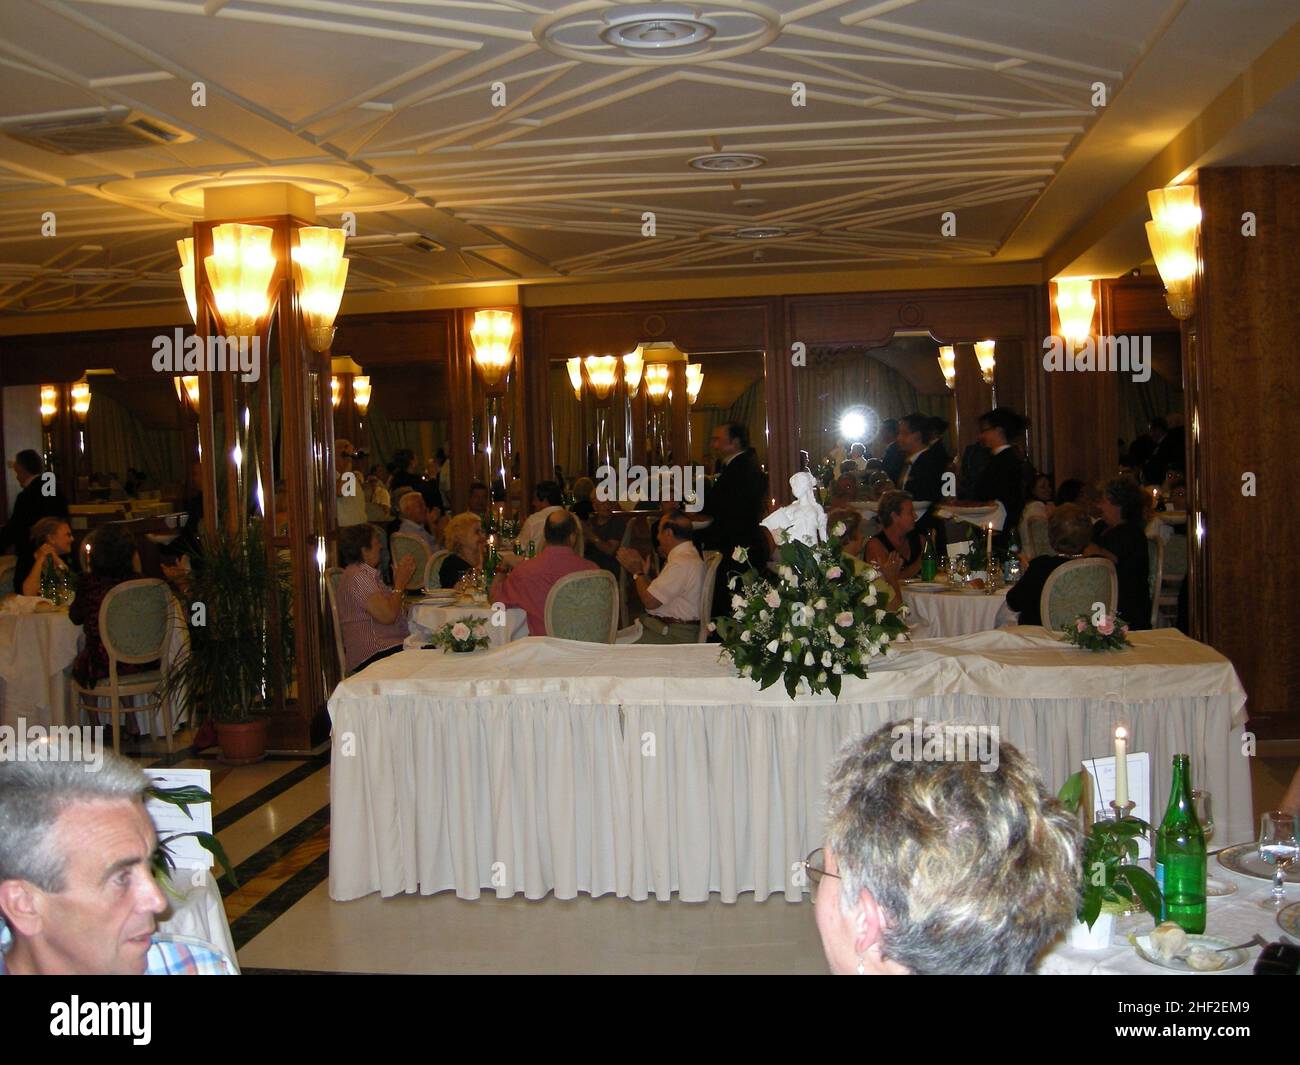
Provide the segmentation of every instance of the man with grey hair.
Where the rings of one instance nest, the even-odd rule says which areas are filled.
[[[213,948],[156,935],[156,915],[166,910],[167,902],[154,877],[151,862],[156,846],[155,829],[142,801],[148,779],[131,761],[106,751],[99,771],[89,771],[86,763],[56,758],[0,762],[0,914],[7,928],[0,928],[0,975],[122,975],[229,972],[223,956]]]
[[[412,490],[401,495],[398,504],[401,521],[397,531],[418,537],[426,543],[431,552],[439,550],[439,544],[428,528],[429,509],[420,492]]]
[[[850,741],[830,775],[825,846],[804,863],[815,887],[815,917],[829,964],[835,973],[1016,974],[1032,971],[1041,953],[1075,921],[1080,880],[1080,835],[1077,823],[1045,790],[1035,770],[1011,744],[1001,744],[994,772],[975,758],[916,758],[909,731],[925,726],[917,721],[889,723],[873,734]]]

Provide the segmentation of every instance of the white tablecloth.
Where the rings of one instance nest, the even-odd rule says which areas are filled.
[[[182,897],[180,901],[168,894],[170,907],[165,918],[159,921],[159,932],[188,936],[202,940],[223,951],[238,969],[236,952],[219,888],[211,870],[194,870],[177,867],[170,879],[172,890]]]
[[[528,636],[527,614],[521,609],[512,607],[505,610],[504,625],[492,624],[493,610],[491,606],[466,605],[462,606],[441,606],[418,601],[408,608],[408,621],[424,632],[415,634],[425,638],[446,624],[468,616],[483,619],[486,623],[483,632],[488,636],[491,646],[496,647]]]
[[[949,505],[942,506],[936,512],[937,516],[971,524],[984,530],[991,521],[995,530],[1001,531],[1005,524],[1007,513],[1004,505],[1000,501],[986,506],[970,507],[956,507]]]
[[[997,628],[1014,622],[1015,614],[1006,608],[1006,589],[1000,588],[991,593],[952,591],[924,591],[915,589],[905,584],[903,588],[904,603],[912,610],[907,622],[915,627],[913,638],[943,638],[961,636]]]
[[[1225,938],[1230,946],[1244,943],[1257,933],[1270,942],[1281,940],[1281,931],[1273,912],[1260,908],[1258,903],[1269,895],[1272,883],[1241,875],[1223,868],[1214,856],[1208,859],[1208,876],[1238,886],[1237,894],[1207,899],[1206,934]],[[1144,913],[1116,919],[1111,947],[1091,952],[1073,947],[1062,941],[1043,957],[1038,972],[1045,974],[1130,974],[1184,976],[1198,975],[1170,970],[1144,960],[1127,940],[1127,936],[1148,934],[1157,922]],[[1221,975],[1250,975],[1262,948],[1249,947],[1246,964]],[[1287,885],[1288,902],[1300,902],[1300,890],[1294,885]]]
[[[68,723],[69,693],[67,670],[77,655],[82,637],[82,628],[70,622],[66,609],[47,613],[0,614],[0,723],[16,727],[18,717],[23,717],[28,725],[59,725]]]
[[[918,643],[861,679],[847,677],[838,703],[828,695],[790,700],[779,685],[764,691],[719,660],[718,645],[631,645],[600,648],[549,638],[530,638],[474,655],[430,657],[427,652],[401,652],[340,683],[330,701],[333,735],[330,895],[338,901],[381,893],[454,891],[475,899],[485,887],[506,895],[574,897],[578,893],[703,900],[713,891],[732,902],[740,892],[802,898],[791,871],[821,841],[825,773],[843,740],[913,716],[995,725],[1037,765],[1055,791],[1085,758],[1110,754],[1116,724],[1128,726],[1132,750],[1152,753],[1153,795],[1166,795],[1172,755],[1191,752],[1193,781],[1212,792],[1223,833],[1247,839],[1253,830],[1248,760],[1240,754],[1245,694],[1228,660],[1173,630],[1135,633],[1133,649],[1107,657],[1063,645],[1035,626]]]

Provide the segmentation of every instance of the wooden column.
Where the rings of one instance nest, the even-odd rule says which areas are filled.
[[[1295,563],[1296,473],[1298,466],[1294,433],[1288,431],[1300,402],[1300,359],[1295,355],[1300,316],[1300,168],[1294,167],[1206,168],[1197,174],[1202,213],[1200,274],[1195,317],[1185,324],[1184,370],[1188,397],[1190,446],[1189,501],[1205,533],[1191,538],[1193,613],[1202,638],[1231,659],[1249,695],[1251,715],[1300,712],[1300,569]],[[1255,235],[1243,234],[1245,212],[1254,216]]]
[[[1046,378],[1051,405],[1051,426],[1055,484],[1060,485],[1064,480],[1076,478],[1090,485],[1117,475],[1118,393],[1115,373],[1109,372],[1046,371],[1041,368],[1044,349],[1040,346],[1030,354]],[[1050,305],[1050,331],[1053,336],[1060,336],[1060,324],[1054,301]],[[1104,335],[1111,326],[1104,316],[1096,328]]]

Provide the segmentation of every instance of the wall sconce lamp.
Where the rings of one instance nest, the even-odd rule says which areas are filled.
[[[370,376],[354,376],[352,381],[353,399],[354,405],[359,415],[364,417],[368,408],[371,396],[371,387]]]
[[[212,229],[213,254],[206,257],[204,261],[221,325],[226,333],[238,337],[254,337],[269,314],[272,303],[270,289],[277,263],[272,247],[273,232],[269,227],[227,222]]]
[[[700,392],[703,381],[703,369],[702,364],[688,364],[685,369],[686,377],[686,387],[689,405],[694,405]]]
[[[617,383],[619,359],[611,354],[603,356],[587,356],[583,361],[586,372],[587,381],[595,395],[596,400],[603,403],[609,399]]]
[[[946,385],[949,390],[955,390],[956,373],[955,362],[955,350],[953,346],[940,346],[938,353],[938,362]]]
[[[88,382],[84,380],[74,383],[71,388],[72,409],[79,422],[84,424],[91,404],[91,394]]]
[[[179,402],[183,404],[187,402],[192,410],[197,414],[200,405],[199,384],[199,379],[197,375],[174,376],[173,381]]]
[[[576,400],[581,401],[583,383],[582,368],[582,358],[574,356],[566,361],[566,366],[570,382],[574,392]]]
[[[1201,217],[1195,185],[1183,185],[1148,191],[1152,220],[1146,223],[1146,232],[1156,265],[1166,290],[1166,303],[1171,314],[1180,321],[1191,317],[1195,309],[1195,282],[1197,267],[1196,241]]]
[[[42,424],[45,428],[49,428],[58,414],[58,388],[54,385],[41,386],[40,395],[40,413]]]
[[[645,364],[640,347],[632,352],[622,357],[625,384],[628,397],[635,395],[642,379]]]
[[[189,237],[177,241],[177,247],[181,262],[179,273],[182,286],[192,321],[197,325],[197,305],[194,254],[194,237]]]
[[[984,340],[974,343],[975,353],[984,382],[990,385],[994,385],[995,357],[995,340]]]
[[[514,314],[508,310],[477,310],[469,337],[473,346],[473,357],[482,377],[485,390],[490,394],[500,394],[504,392],[506,381],[512,362],[512,343],[515,330]]]
[[[644,367],[644,377],[648,397],[656,405],[661,404],[667,396],[670,376],[670,367],[664,363],[652,363]]]
[[[1091,333],[1092,320],[1096,305],[1091,278],[1083,277],[1057,278],[1055,301],[1059,319],[1060,333],[1063,338],[1075,341],[1084,341]]]
[[[297,242],[291,253],[294,272],[308,345],[317,353],[329,351],[335,332],[335,322],[346,282],[349,260],[343,256],[346,234],[345,230],[313,226],[297,229]]]

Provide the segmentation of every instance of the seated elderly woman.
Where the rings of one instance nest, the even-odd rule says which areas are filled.
[[[901,581],[915,575],[920,569],[923,550],[922,538],[915,530],[916,518],[912,496],[906,492],[895,490],[882,494],[876,515],[882,529],[866,543],[866,561],[875,566],[891,587],[894,601],[902,602]]]
[[[1067,503],[1055,507],[1048,521],[1048,535],[1053,554],[1040,555],[1030,560],[1022,577],[1007,591],[1006,605],[1019,613],[1019,625],[1042,625],[1040,612],[1041,594],[1048,578],[1053,571],[1066,562],[1079,557],[1091,541],[1092,523],[1085,511],[1076,504]]]
[[[385,585],[377,567],[380,560],[381,544],[379,530],[369,523],[340,529],[338,545],[339,564],[345,569],[338,581],[335,599],[347,670],[355,672],[400,650],[409,631],[403,611],[402,592],[414,571],[417,562],[414,556],[404,556],[394,566],[395,589]]]
[[[485,541],[480,516],[472,512],[466,512],[458,515],[448,521],[444,529],[444,537],[447,550],[451,552],[442,564],[439,573],[439,582],[442,589],[454,588],[463,576],[470,571],[482,567]]]
[[[1021,974],[1031,972],[1043,951],[1075,921],[1080,875],[1080,833],[1076,822],[1044,788],[1034,768],[1015,748],[970,725],[928,725],[917,721],[889,723],[873,734],[851,740],[830,775],[824,848],[808,857],[805,867],[814,886],[816,921],[830,969],[836,974]],[[945,760],[935,760],[937,741],[943,743]]]
[[[40,596],[41,580],[47,564],[52,565],[58,574],[70,573],[68,564],[64,561],[72,551],[73,536],[69,521],[52,515],[41,519],[33,525],[30,536],[31,550],[18,557],[14,573],[15,590],[26,596]]]

